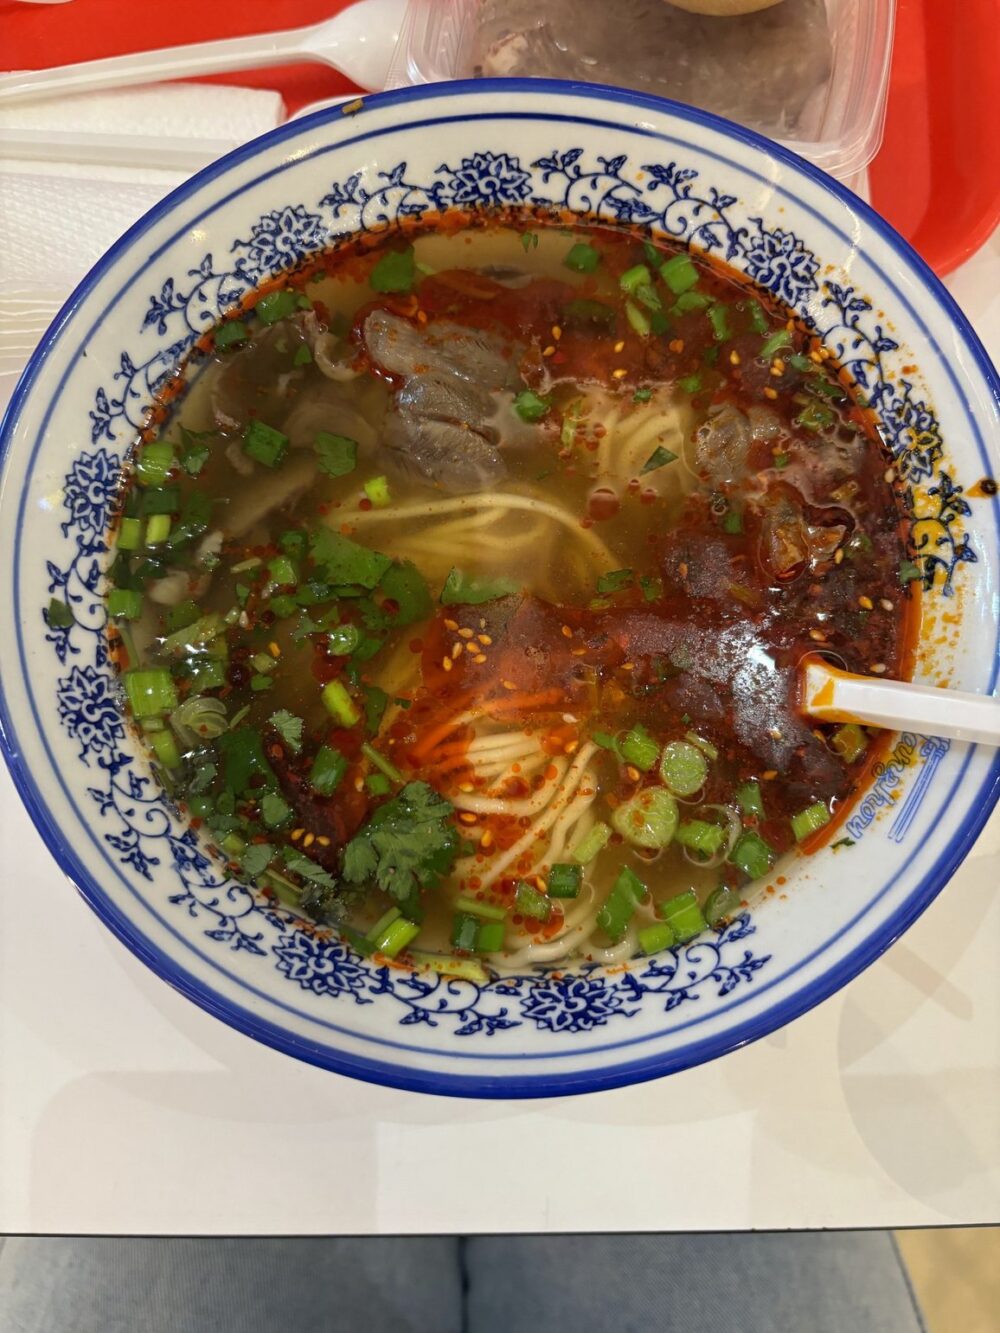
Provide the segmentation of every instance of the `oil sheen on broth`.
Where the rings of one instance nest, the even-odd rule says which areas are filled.
[[[617,229],[500,222],[385,236],[328,252],[219,327],[188,366],[183,388],[143,437],[123,496],[108,605],[126,701],[171,792],[244,878],[369,952],[476,976],[484,969],[587,958],[610,964],[683,941],[733,916],[786,852],[828,837],[879,746],[858,726],[814,726],[796,710],[795,672],[805,653],[822,651],[849,669],[902,676],[914,607],[901,502],[870,418],[809,332],[722,266]]]

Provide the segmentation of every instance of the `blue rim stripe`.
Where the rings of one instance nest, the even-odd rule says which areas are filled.
[[[327,1067],[400,1086],[440,1092],[455,1092],[467,1095],[521,1096],[578,1091],[636,1081],[693,1064],[759,1036],[818,1002],[872,960],[924,908],[963,857],[997,797],[1000,778],[999,760],[980,789],[980,799],[985,801],[963,825],[954,842],[890,921],[883,925],[876,940],[869,941],[812,985],[807,998],[797,997],[720,1036],[608,1071],[532,1076],[519,1079],[457,1076],[417,1072],[360,1057],[344,1056],[321,1045],[288,1036],[288,1032],[205,990],[203,985],[135,933],[134,924],[119,915],[116,907],[105,901],[101,890],[84,875],[83,895],[126,944],[150,966],[206,1008],[279,1049]],[[69,317],[131,242],[172,209],[175,204],[233,166],[278,141],[301,134],[303,127],[325,125],[339,118],[337,112],[321,112],[265,136],[210,167],[172,193],[125,234],[89,274],[66,303],[43,342],[29,362],[0,429],[0,458],[5,452],[25,396]],[[747,131],[729,125],[715,117],[652,98],[633,96],[588,85],[551,84],[546,91],[567,92],[632,105],[647,105],[656,111],[672,111],[683,119],[705,123],[710,128],[729,132],[732,138],[742,139],[773,157],[786,158],[791,166],[843,198],[854,209],[875,218],[867,206],[793,155]],[[950,297],[902,241],[879,220],[876,228],[895,249],[911,260],[911,265],[942,304],[950,307],[956,327],[968,345],[996,400],[1000,401],[1000,384],[974,334]],[[16,740],[4,699],[0,692],[0,739],[18,788],[31,815],[44,834],[52,821],[28,774],[19,772]],[[534,92],[546,90],[543,80],[497,81],[488,89],[480,82],[382,95],[366,100],[377,106],[400,101],[408,103],[427,97],[492,93],[501,82],[505,89]],[[475,116],[440,117],[429,123],[479,119],[515,119],[571,121],[642,134],[658,140],[683,145],[683,141],[634,126],[629,126],[577,116],[497,111]],[[745,1000],[712,1012],[711,1020],[742,1002],[749,1002],[797,971],[835,942],[831,939],[789,972],[748,994]],[[658,1039],[657,1033],[644,1037],[563,1053],[570,1058],[582,1058],[593,1053]],[[71,877],[82,877],[71,849],[57,836],[55,857]],[[397,132],[401,128],[419,128],[411,124],[376,131],[315,150],[312,156],[341,149],[364,139]],[[284,164],[241,186],[202,214],[214,211],[230,198],[252,187],[258,181],[298,164]],[[972,760],[970,751],[948,798],[957,790]],[[967,400],[947,363],[943,362],[950,375],[958,397],[968,410]],[[379,1040],[325,1024],[358,1040],[382,1044]],[[830,230],[830,222],[800,199],[796,205],[814,214]],[[135,273],[126,287],[171,243],[173,237]],[[989,462],[976,421],[971,420],[981,454]],[[851,929],[875,904],[871,904],[833,938]],[[449,1049],[430,1053],[453,1060],[462,1053]],[[932,337],[914,311],[909,312],[931,343]],[[698,153],[727,162],[727,158],[701,147]],[[312,1025],[320,1021],[315,1016],[292,1009]],[[728,163],[749,176],[757,174],[743,164]],[[262,995],[268,1003],[287,1008],[269,994]],[[904,305],[909,304],[888,277],[884,275]],[[239,986],[251,990],[241,978],[230,977]],[[489,1060],[526,1058],[485,1055]],[[552,1059],[559,1053],[546,1054],[531,1058]],[[880,898],[898,878],[898,874],[883,890]],[[36,723],[47,747],[36,710]],[[131,884],[119,875],[130,891],[135,892]],[[162,926],[171,929],[166,921],[158,917]],[[67,801],[74,804],[64,785]],[[692,1020],[688,1027],[706,1020]],[[105,850],[94,840],[103,855]],[[151,905],[139,897],[148,909]],[[428,1052],[422,1046],[417,1053]]]

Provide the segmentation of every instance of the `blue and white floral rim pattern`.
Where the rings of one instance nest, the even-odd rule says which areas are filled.
[[[591,968],[567,976],[501,978],[485,986],[376,965],[335,940],[320,941],[295,929],[292,915],[222,878],[219,867],[164,801],[120,720],[104,650],[100,586],[107,508],[121,459],[157,387],[198,335],[253,286],[338,236],[449,206],[476,208],[531,202],[643,225],[717,252],[810,319],[865,390],[921,512],[934,515],[933,539],[918,554],[929,595],[950,597],[963,568],[982,564],[966,522],[972,516],[927,397],[898,367],[909,358],[864,289],[820,272],[832,249],[802,233],[819,214],[796,195],[818,187],[814,172],[748,134],[696,113],[612,92],[531,85],[439,89],[371,99],[357,123],[328,113],[279,132],[205,172],[139,223],[76,293],[26,375],[4,426],[5,447],[35,406],[35,438],[22,482],[19,532],[39,449],[54,413],[78,430],[87,393],[88,436],[61,482],[58,540],[46,545],[44,595],[28,603],[15,573],[21,675],[44,678],[25,687],[42,733],[58,723],[76,766],[67,775],[44,746],[77,819],[123,886],[165,925],[168,944],[151,949],[142,913],[113,902],[76,853],[78,830],[58,855],[105,920],[169,980],[250,1034],[328,1066],[406,1086],[484,1095],[526,1095],[609,1085],[682,1067],[758,1035],[811,1005],[877,954],[940,888],[995,795],[996,771],[979,760],[979,798],[887,921],[873,933],[863,925],[870,906],[896,891],[919,857],[883,855],[905,838],[937,767],[950,759],[949,788],[964,791],[976,756],[923,745],[921,769],[913,745],[885,804],[903,797],[873,881],[872,903],[839,920],[809,951],[770,911],[612,976]],[[88,348],[111,276],[136,318],[114,317],[120,347],[96,357],[85,375],[69,357],[54,401],[37,386],[46,359],[71,332]],[[946,297],[876,219],[820,181],[817,192],[867,226],[891,260],[916,271],[915,288],[953,320]],[[0,719],[16,779],[40,828],[52,832],[46,777],[34,780],[22,760],[7,698]],[[906,333],[923,322],[888,275],[869,262],[865,280]],[[204,960],[214,950],[211,972],[236,980],[228,996],[185,971],[190,951]],[[67,629],[45,624],[42,609],[53,592],[73,605],[77,622]],[[958,324],[960,340],[982,367],[983,401],[997,406],[992,371],[968,330]],[[201,226],[216,241],[193,254],[189,235]],[[990,413],[964,407],[980,441]],[[68,418],[66,384],[75,366],[80,383]],[[362,158],[362,167],[331,175],[324,158],[337,164]],[[433,124],[443,161],[418,136]],[[172,233],[148,259],[147,232]],[[229,186],[225,199],[192,216],[217,190]],[[750,203],[745,192],[770,179],[774,183]],[[348,1049],[353,1036],[382,1059]],[[639,108],[650,116],[639,128],[629,123]],[[759,996],[755,1015],[734,1012]],[[717,1029],[688,1042],[686,1029]],[[53,660],[38,664],[40,639]],[[482,1071],[453,1072],[468,1059]],[[15,565],[30,553],[15,541]],[[854,264],[833,263],[838,278]]]

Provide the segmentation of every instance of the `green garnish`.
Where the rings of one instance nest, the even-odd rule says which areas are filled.
[[[341,680],[335,678],[324,686],[321,696],[322,703],[332,718],[345,728],[352,728],[360,721],[361,715],[348,690]]]
[[[300,367],[313,363],[313,356],[308,344],[302,344],[295,352],[292,363],[294,367]]]
[[[611,816],[613,827],[623,838],[634,846],[650,850],[657,850],[668,845],[673,840],[679,820],[679,810],[674,796],[664,788],[655,787],[642,790],[616,808]]]
[[[735,800],[741,812],[745,815],[763,818],[764,814],[764,808],[759,783],[753,780],[742,784],[735,791]]]
[[[291,808],[281,796],[274,792],[265,792],[260,801],[260,807],[261,819],[267,828],[276,828],[287,822],[292,813]]]
[[[637,906],[649,897],[647,887],[629,867],[623,867],[615,880],[609,893],[596,918],[596,923],[614,943],[618,942],[624,935]]]
[[[657,907],[657,915],[673,929],[676,944],[680,945],[700,934],[707,928],[707,923],[699,905],[694,890],[689,890],[671,898]]]
[[[270,468],[277,467],[283,460],[289,444],[288,436],[256,419],[250,422],[244,434],[244,452],[251,458]]]
[[[770,869],[773,859],[772,849],[766,841],[753,831],[746,831],[739,838],[729,854],[728,860],[739,868],[751,879],[757,879],[766,875]]]
[[[240,854],[240,863],[243,871],[249,878],[255,878],[268,866],[274,855],[274,847],[268,843],[256,843],[248,845]]]
[[[363,488],[365,495],[373,507],[378,508],[388,507],[391,502],[391,497],[388,479],[384,474],[364,481]]]
[[[616,312],[612,306],[599,301],[587,298],[575,298],[566,304],[562,312],[562,324],[569,326],[590,326],[592,330],[599,329],[607,333],[614,327],[617,317]]]
[[[539,396],[531,390],[524,390],[513,399],[513,407],[522,420],[528,423],[538,422],[546,416],[551,406],[551,399]]]
[[[416,274],[414,248],[410,246],[400,251],[393,251],[383,256],[373,268],[369,278],[369,284],[374,291],[381,293],[409,292],[413,286]]]
[[[584,273],[594,273],[601,261],[600,253],[591,245],[581,242],[573,245],[562,261],[564,265],[574,271]]]
[[[678,456],[670,450],[658,445],[640,469],[640,475],[644,475],[676,460]]]
[[[421,889],[434,888],[452,868],[458,848],[458,836],[452,819],[454,807],[424,782],[410,782],[395,797],[379,807],[345,849],[343,870],[344,878],[351,884],[374,883],[398,902],[403,902]]]
[[[904,559],[901,563],[899,569],[899,582],[904,585],[923,578],[923,572],[919,566],[914,562],[908,559]]]
[[[652,389],[648,387],[644,387],[636,390],[633,395],[633,403],[644,403],[649,401],[652,396]]]
[[[588,863],[596,857],[610,839],[613,830],[605,823],[600,822],[595,823],[586,835],[572,850],[570,854],[575,862],[582,866]],[[551,882],[549,888],[551,894]]]
[[[556,863],[551,866],[547,876],[546,883],[548,897],[556,899],[569,899],[578,897],[582,884],[582,864]]]
[[[634,582],[634,571],[630,569],[617,569],[605,573],[597,578],[596,589],[599,594],[611,593],[620,591]]]
[[[441,606],[464,604],[478,605],[510,595],[519,591],[520,585],[512,580],[505,578],[490,579],[469,575],[457,568],[453,568],[447,576],[439,598]]]
[[[323,796],[330,796],[340,784],[348,768],[348,761],[341,752],[329,745],[323,745],[317,753],[311,767],[309,781],[313,789]]]
[[[314,447],[320,471],[332,477],[346,476],[356,468],[358,446],[357,442],[349,437],[328,432],[322,431],[317,434],[314,443]]]
[[[698,283],[699,279],[698,271],[689,255],[685,253],[678,253],[664,263],[659,270],[660,276],[674,295],[679,297],[686,293]]]
[[[642,724],[638,723],[618,739],[617,748],[623,760],[644,772],[650,771],[655,765],[659,757],[660,747]]]
[[[279,709],[269,717],[269,721],[292,751],[297,753],[301,750],[304,725],[304,720],[286,709]]]
[[[272,291],[261,297],[254,308],[254,313],[263,325],[270,325],[293,314],[298,307],[299,298],[297,293],[289,289],[285,289],[278,291]]]
[[[816,802],[803,810],[792,816],[790,821],[796,841],[801,842],[826,825],[831,820],[831,814],[827,806],[821,802]]]
[[[219,327],[216,331],[214,339],[214,345],[216,349],[221,349],[238,344],[247,340],[250,336],[250,330],[246,323],[240,320],[232,320]]]
[[[531,248],[537,248],[539,241],[539,237],[537,233],[530,232],[526,232],[521,235],[520,242],[526,254]]]
[[[407,625],[429,618],[433,613],[433,600],[425,578],[418,568],[409,561],[392,563],[382,576],[379,587],[381,591],[395,606],[394,623],[398,625]]]
[[[731,337],[731,330],[729,322],[729,310],[727,306],[718,303],[710,306],[707,313],[713,332],[713,336],[716,341],[723,341]]]
[[[768,360],[781,349],[791,344],[792,340],[791,333],[786,329],[781,329],[772,334],[762,345],[759,355],[762,359]]]
[[[324,528],[313,534],[310,543],[310,554],[317,568],[317,575],[333,586],[358,585],[363,588],[374,589],[378,584],[393,562],[390,557],[365,547],[334,531]]]
[[[678,380],[678,386],[683,391],[689,394],[693,395],[701,391],[703,387],[703,382],[701,374],[696,372],[691,375],[682,378]]]
[[[174,446],[166,441],[153,441],[143,446],[136,455],[135,470],[135,480],[142,487],[161,487],[176,464]]]
[[[52,598],[49,603],[46,614],[49,625],[54,628],[68,628],[76,623],[74,613],[68,604],[60,599]]]

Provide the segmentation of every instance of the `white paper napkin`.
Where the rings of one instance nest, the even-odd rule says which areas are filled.
[[[0,150],[0,410],[4,406],[29,353],[68,294],[98,258],[141,215],[185,178],[185,173],[58,163],[4,160]],[[0,129],[67,130],[153,136],[169,139],[206,138],[245,141],[280,123],[284,110],[279,93],[213,85],[168,84],[42,101],[0,110]]]

